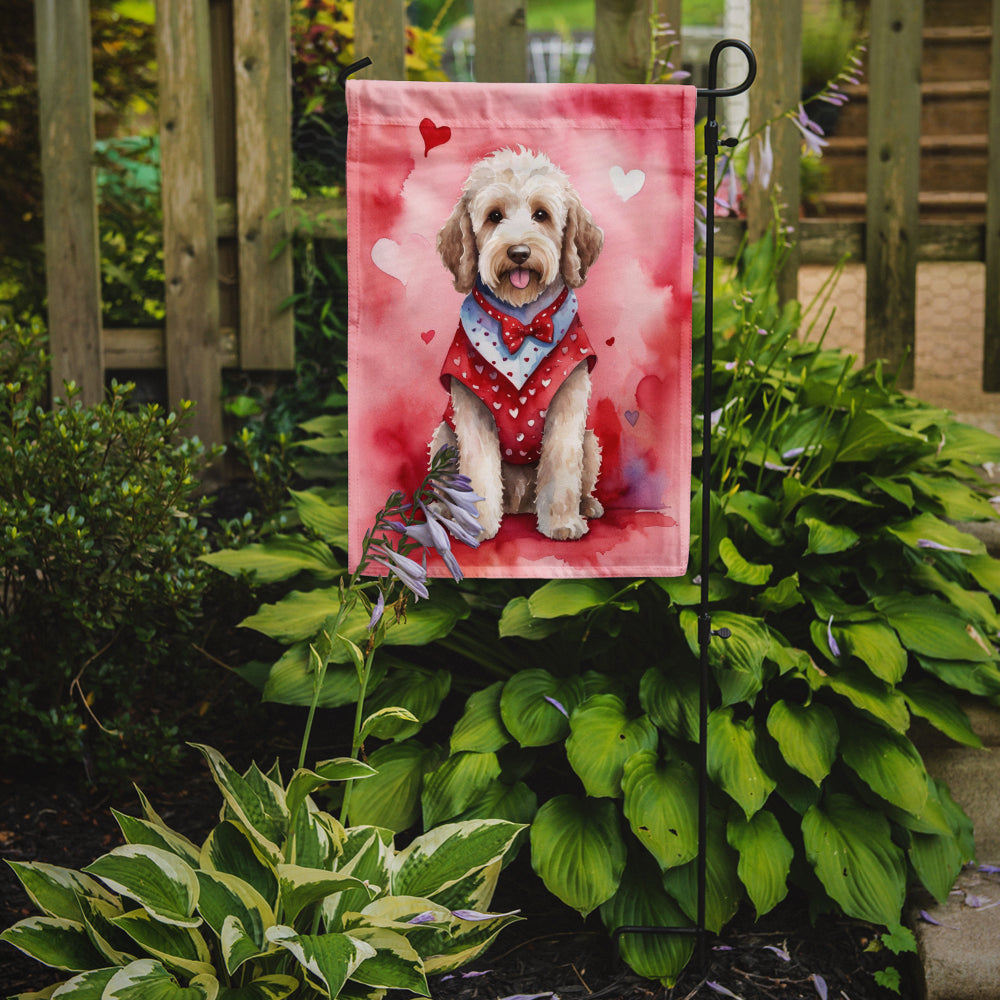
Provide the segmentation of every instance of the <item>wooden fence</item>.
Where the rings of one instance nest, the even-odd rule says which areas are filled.
[[[289,0],[157,0],[157,25],[167,318],[164,329],[110,330],[101,326],[87,0],[36,0],[50,329],[54,387],[75,379],[86,402],[101,398],[107,369],[166,369],[169,401],[187,398],[198,402],[196,432],[205,441],[222,441],[221,370],[280,371],[293,366],[293,317],[282,305],[292,291],[291,253],[278,250],[292,234],[291,191]],[[835,262],[847,252],[867,269],[866,356],[897,362],[912,351],[902,379],[912,385],[917,262],[922,260],[985,261],[987,270],[984,345],[984,389],[1000,390],[1000,58],[1000,0],[993,0],[987,208],[985,223],[920,222],[917,209],[920,136],[922,0],[871,0],[868,95],[867,212],[863,222],[785,218],[797,232],[796,246],[781,279],[783,295],[794,296],[799,263]],[[751,37],[760,70],[750,94],[751,128],[800,101],[801,0],[752,0]],[[654,0],[595,0],[594,60],[598,82],[643,83],[649,55],[649,19]],[[526,0],[475,0],[476,74],[479,81],[514,82],[526,79]],[[750,189],[746,221],[726,220],[715,245],[720,255],[732,254],[745,228],[758,235],[772,218],[771,198],[796,207],[799,202],[799,135],[791,124],[774,130],[775,169],[767,190]],[[405,0],[356,0],[356,51],[374,59],[367,75],[396,80],[404,76]],[[312,202],[300,206],[316,236],[343,236],[344,202]],[[682,0],[659,0],[659,14],[679,26]]]

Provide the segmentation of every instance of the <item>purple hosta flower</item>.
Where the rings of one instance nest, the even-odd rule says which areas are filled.
[[[839,658],[841,655],[841,651],[839,646],[834,637],[832,630],[833,617],[832,613],[828,620],[827,634],[828,644],[831,652],[834,657]]]
[[[742,1000],[742,998],[724,986],[714,981],[707,981],[705,985],[714,992],[732,998],[735,1000]]]
[[[802,104],[800,102],[797,114],[791,117],[792,122],[800,131],[808,151],[818,156],[822,156],[822,149],[829,143],[823,138],[824,132],[820,126],[809,118]]]
[[[436,914],[432,911],[424,911],[407,921],[408,924],[415,925],[419,925],[436,921]]]
[[[827,1000],[828,996],[828,987],[823,977],[817,974],[813,974],[810,978],[812,979],[814,987],[821,1000]]]
[[[772,945],[765,945],[763,950],[768,950],[772,952],[785,962],[790,962],[790,954],[785,948]]]
[[[948,546],[929,539],[920,538],[917,541],[917,547],[932,549],[949,552],[971,555],[972,551],[968,549]]]
[[[442,982],[458,978],[465,979],[477,978],[491,974],[493,970],[486,970],[482,971],[470,971],[453,974],[443,975],[440,980]]]
[[[747,181],[752,185],[756,180],[764,191],[769,188],[774,165],[774,156],[771,141],[771,126],[767,124],[762,137],[757,137],[757,142],[751,145],[747,168]]]
[[[429,594],[426,585],[427,574],[426,567],[404,555],[393,550],[384,544],[378,544],[369,550],[374,561],[388,569],[390,573],[398,578],[400,582],[418,597],[428,598]]]
[[[367,628],[369,632],[373,631],[376,627],[381,619],[384,612],[385,604],[383,591],[379,590],[377,600],[372,612]]]
[[[990,874],[1000,874],[1000,866],[988,864],[979,865],[977,870],[983,873]]]
[[[566,709],[558,700],[551,696],[545,695],[543,699],[552,705],[563,715],[568,718],[569,714]]]
[[[737,213],[741,194],[735,167],[731,157],[727,157],[727,164],[724,174],[724,179],[721,191],[717,191],[715,197],[716,209],[727,214],[732,213]]]
[[[503,913],[488,913],[465,909],[451,910],[452,915],[462,920],[473,922],[485,921],[500,917],[514,916],[520,913],[520,909]]]
[[[459,582],[464,577],[457,560],[451,550],[448,533],[442,525],[442,521],[434,511],[418,501],[418,505],[427,519],[423,522],[415,522],[404,527],[405,535],[426,549],[434,549],[441,557],[453,578]]]

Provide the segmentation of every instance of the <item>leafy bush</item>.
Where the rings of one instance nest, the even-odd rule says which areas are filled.
[[[1000,562],[951,522],[995,518],[975,466],[1000,459],[1000,440],[896,391],[878,363],[855,369],[851,358],[796,336],[804,321],[797,302],[779,309],[773,279],[782,250],[766,240],[749,248],[716,290],[711,537],[700,539],[701,482],[693,481],[692,567],[699,567],[702,544],[710,545],[712,625],[732,632],[710,644],[708,886],[706,925],[717,932],[745,901],[762,915],[798,886],[818,911],[836,909],[908,937],[899,920],[907,884],[917,881],[942,899],[973,850],[970,823],[944,786],[929,777],[908,733],[912,717],[921,717],[964,746],[979,745],[956,695],[999,696]],[[636,924],[687,925],[696,920],[697,799],[700,581],[693,570],[684,578],[637,581],[551,581],[533,589],[484,581],[413,610],[394,641],[457,651],[444,675],[400,661],[382,677],[387,703],[404,707],[424,723],[434,716],[451,684],[473,691],[450,735],[447,754],[416,738],[420,726],[402,726],[367,758],[380,773],[354,791],[351,819],[396,829],[490,816],[531,823],[532,862],[550,891],[583,914],[598,910],[609,929]],[[312,542],[290,533],[252,552],[266,579],[295,578],[298,589],[245,622],[289,644],[280,662],[257,673],[266,698],[295,703],[309,692],[308,636],[317,630],[342,539],[310,494],[293,498]],[[637,972],[670,982],[691,955],[690,937],[625,936],[622,952]],[[348,662],[329,672],[323,694],[327,704],[349,704],[357,685]],[[695,458],[700,470],[701,415],[694,415]],[[695,399],[700,401],[701,358],[695,357]]]
[[[0,447],[5,459],[0,464],[0,668],[4,676],[0,733],[6,759],[61,764],[80,759],[106,775],[146,756],[176,753],[176,733],[169,721],[158,716],[149,681],[180,675],[191,661],[187,642],[197,622],[207,574],[197,559],[207,548],[206,533],[197,520],[206,502],[194,499],[199,475],[209,456],[203,445],[185,434],[187,403],[178,414],[164,414],[156,405],[130,409],[130,387],[113,384],[105,403],[83,407],[74,386],[49,410],[39,405],[45,391],[46,357],[40,352],[41,326],[0,323]],[[148,697],[144,705],[133,704],[141,691]]]
[[[79,872],[46,864],[14,862],[11,866],[42,915],[25,919],[4,931],[0,937],[45,964],[76,975],[59,987],[60,997],[186,997],[225,1000],[296,997],[379,997],[396,988],[429,997],[426,974],[450,971],[474,959],[517,914],[487,912],[504,857],[522,828],[502,821],[448,824],[398,850],[388,830],[362,826],[347,828],[317,807],[310,795],[331,782],[368,779],[373,769],[349,757],[298,769],[285,786],[276,767],[264,774],[255,764],[241,776],[216,750],[201,746],[225,803],[220,820],[200,847],[166,825],[140,793],[144,818],[115,814],[127,842]]]

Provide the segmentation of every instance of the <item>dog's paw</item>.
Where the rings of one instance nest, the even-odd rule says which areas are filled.
[[[580,516],[569,516],[564,518],[554,519],[546,524],[539,520],[538,529],[543,535],[557,541],[578,539],[588,532],[588,526],[586,520]]]
[[[584,518],[600,518],[605,512],[603,505],[593,496],[585,496],[581,502],[581,513]]]
[[[478,542],[482,542],[494,538],[500,530],[500,517],[491,517],[488,513],[480,511],[480,531],[477,537]]]

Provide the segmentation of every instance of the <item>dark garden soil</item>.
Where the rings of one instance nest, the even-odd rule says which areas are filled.
[[[750,915],[741,913],[722,936],[705,941],[705,970],[688,969],[673,990],[636,976],[614,957],[611,944],[594,916],[585,923],[546,893],[522,856],[503,874],[493,908],[500,910],[520,909],[526,920],[502,932],[490,950],[468,968],[449,978],[431,977],[434,1000],[493,1000],[520,995],[588,1000],[680,1000],[734,996],[748,1000],[828,997],[832,1000],[884,1000],[892,996],[874,983],[873,974],[891,963],[903,972],[902,997],[917,995],[901,962],[883,952],[865,950],[873,940],[872,929],[854,921],[824,918],[813,928],[802,903],[788,902],[755,926]],[[72,776],[7,775],[0,779],[0,859],[35,860],[78,869],[122,842],[110,807],[138,816],[135,794],[104,795],[72,781]],[[217,817],[220,799],[200,757],[191,751],[191,767],[149,794],[153,805],[168,824],[196,840],[206,835]],[[0,944],[0,996],[43,987],[62,978],[5,944]],[[34,912],[8,866],[0,865],[0,927],[5,927]],[[219,748],[238,764],[247,759],[240,742],[218,740]],[[293,749],[291,729],[279,719],[277,741]]]

